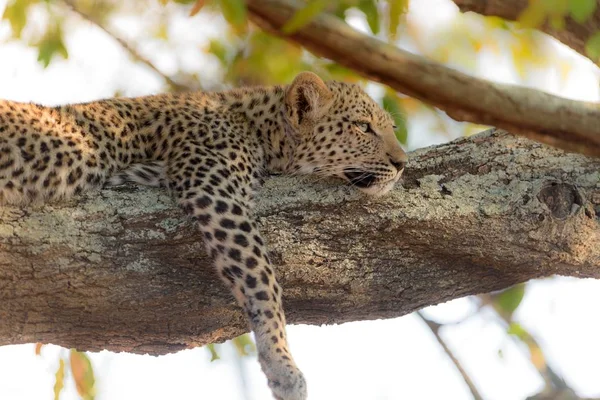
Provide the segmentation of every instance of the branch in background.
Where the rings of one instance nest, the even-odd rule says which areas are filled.
[[[541,142],[565,149],[600,157],[600,109],[597,104],[570,100],[551,95],[537,90],[513,85],[499,84],[472,77],[419,56],[412,54],[355,30],[339,19],[327,14],[321,14],[299,30],[289,35],[282,34],[281,28],[304,5],[288,0],[246,0],[251,19],[265,30],[300,44],[316,54],[333,60],[368,78],[385,84],[401,92],[440,108],[454,119],[499,127]]]
[[[178,83],[172,78],[158,69],[150,60],[141,54],[124,39],[114,32],[113,32],[91,15],[77,8],[77,7],[72,0],[63,0],[63,2],[71,11],[92,24],[104,32],[120,45],[124,50],[128,52],[133,59],[145,65],[166,81],[166,82],[172,90],[177,92],[190,91],[190,87]]]
[[[585,23],[581,24],[569,17],[565,18],[565,28],[560,30],[554,29],[547,23],[539,29],[586,57],[585,44],[590,37],[600,29],[600,1],[597,1],[598,5],[595,12]],[[496,16],[508,20],[514,21],[529,4],[529,0],[452,0],[462,12],[472,11],[485,16]]]
[[[454,364],[456,368],[469,388],[474,400],[483,400],[483,398],[478,391],[476,387],[466,371],[465,371],[460,362],[454,355],[445,342],[441,337],[439,330],[443,325],[429,319],[428,320],[420,310],[416,314],[424,321],[431,331],[435,337],[437,341]]]

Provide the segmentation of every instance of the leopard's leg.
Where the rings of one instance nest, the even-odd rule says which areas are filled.
[[[260,363],[275,397],[282,400],[304,400],[306,396],[306,384],[302,374],[295,364],[289,350],[285,330],[285,317],[282,305],[282,291],[277,281],[263,240],[253,217],[248,196],[251,189],[251,178],[240,174],[231,174],[227,159],[198,146],[190,146],[190,151],[182,152],[169,162],[167,172],[170,188],[187,214],[193,216],[204,236],[207,250],[219,274],[229,287],[248,316],[251,327],[255,334]],[[187,163],[186,159],[203,159],[201,164]]]
[[[137,163],[129,165],[127,168],[118,172],[112,176],[105,182],[104,187],[110,187],[122,185],[126,183],[134,183],[154,187],[167,187],[166,163],[162,161],[150,161],[145,163]]]

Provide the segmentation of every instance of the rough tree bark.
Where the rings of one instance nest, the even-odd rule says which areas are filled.
[[[268,181],[257,199],[257,212],[285,293],[284,300],[290,323],[320,324],[399,316],[428,305],[467,295],[500,289],[533,278],[557,274],[580,277],[600,277],[600,161],[568,153],[499,131],[488,131],[475,136],[411,153],[403,185],[382,199],[365,198],[347,186],[279,176]],[[163,191],[129,187],[90,193],[64,204],[47,205],[39,209],[0,208],[0,345],[41,341],[87,350],[107,350],[159,354],[227,339],[246,331],[244,319],[230,295],[212,271],[199,236]]]
[[[385,84],[403,93],[437,107],[456,120],[473,122],[503,128],[532,139],[558,147],[590,155],[600,156],[600,124],[595,123],[600,119],[600,109],[593,103],[570,100],[524,87],[495,83],[473,77],[410,53],[355,30],[337,18],[326,14],[320,14],[300,29],[288,35],[282,32],[282,28],[293,15],[304,7],[304,3],[291,0],[246,0],[251,19],[264,30],[298,43],[316,54],[333,60],[371,79]]]

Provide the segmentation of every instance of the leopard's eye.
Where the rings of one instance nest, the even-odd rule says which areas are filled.
[[[392,127],[394,131],[397,130],[398,126],[397,128],[397,125],[393,124]]]
[[[362,132],[367,133],[371,131],[371,128],[369,123],[365,122],[359,122],[355,124]]]

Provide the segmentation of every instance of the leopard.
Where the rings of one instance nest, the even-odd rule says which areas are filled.
[[[272,174],[307,175],[336,178],[368,196],[378,197],[388,193],[400,179],[407,162],[407,156],[395,135],[394,119],[357,84],[323,79],[311,72],[301,72],[287,85],[253,86],[210,92],[165,93],[132,98],[118,97],[84,103],[55,106],[0,100],[0,204],[24,207],[59,201],[89,190],[129,183],[165,188],[197,228],[217,273],[240,305],[255,336],[258,359],[274,398],[278,400],[303,400],[307,398],[306,380],[294,360],[288,344],[282,294],[268,250],[253,212],[254,196],[266,177]]]

